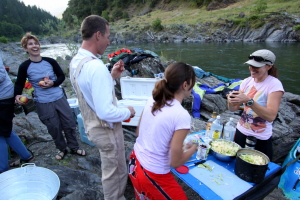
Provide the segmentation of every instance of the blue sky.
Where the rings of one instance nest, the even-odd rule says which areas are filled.
[[[69,0],[33,0],[21,0],[19,1],[23,1],[25,5],[31,5],[31,6],[35,5],[40,8],[47,11],[53,15],[59,18],[61,18],[63,13],[67,7],[68,2]]]

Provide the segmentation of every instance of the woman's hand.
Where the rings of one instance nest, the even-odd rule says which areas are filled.
[[[171,142],[170,146],[171,150],[171,157],[170,166],[174,168],[176,168],[180,166],[186,162],[196,151],[198,146],[195,144],[189,145],[189,148],[185,151],[183,151],[183,142],[186,136],[189,132],[191,130],[187,129],[182,129],[174,132]]]
[[[21,105],[23,105],[27,104],[28,100],[28,98],[22,95],[16,95],[15,100],[15,102]],[[26,100],[24,101],[23,99],[27,99],[27,102]]]
[[[237,105],[239,106],[244,103],[247,103],[251,98],[247,96],[243,93],[239,91],[234,91],[230,93],[227,96],[227,98],[229,102],[232,106],[237,106]]]
[[[242,93],[243,92],[237,91],[234,91],[230,92],[230,93],[225,96],[227,96],[228,108],[229,110],[233,112],[234,111],[238,110],[240,106],[242,103],[241,104],[241,99],[245,98],[242,96],[247,96]]]
[[[53,86],[54,84],[55,83],[51,80],[45,80],[45,84],[44,84],[43,88],[49,88]]]
[[[52,87],[54,84],[55,83],[51,80],[50,79],[42,81],[39,82],[39,86],[45,89],[48,88]]]
[[[198,148],[198,144],[193,142],[189,142],[185,144],[183,148],[184,150],[184,152],[189,150],[190,149],[194,147],[192,146],[196,146],[196,148]]]

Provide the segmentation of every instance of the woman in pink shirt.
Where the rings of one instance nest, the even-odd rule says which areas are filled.
[[[244,106],[244,111],[238,123],[234,141],[242,147],[245,147],[247,136],[251,136],[256,140],[255,149],[262,152],[268,156],[271,161],[273,152],[272,147],[272,124],[276,117],[279,109],[281,99],[283,95],[284,91],[282,84],[277,78],[277,70],[274,65],[276,57],[270,50],[262,49],[263,50],[258,50],[250,54],[249,59],[245,64],[249,65],[251,76],[245,79],[240,86],[239,91],[234,91],[234,94],[227,95],[229,111],[234,111],[238,109],[242,103]]]
[[[184,153],[183,148],[183,142],[190,130],[191,121],[191,117],[187,110],[184,109],[181,104],[183,99],[189,97],[195,82],[195,73],[192,66],[182,63],[173,63],[167,67],[164,74],[165,78],[157,82],[152,93],[153,97],[148,100],[144,108],[137,131],[138,136],[132,153],[130,157],[129,166],[129,176],[133,184],[137,200],[144,199],[161,199],[183,200],[187,199],[186,195],[181,187],[170,172],[171,167],[176,168],[183,164],[194,154],[197,149],[197,145],[191,145]]]

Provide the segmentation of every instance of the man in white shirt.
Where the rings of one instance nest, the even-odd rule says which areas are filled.
[[[84,19],[81,26],[81,32],[83,41],[82,45],[77,54],[72,60],[70,64],[70,77],[77,94],[79,101],[79,105],[84,123],[85,130],[90,141],[99,149],[101,161],[103,194],[106,200],[125,200],[124,193],[127,182],[127,169],[126,165],[124,141],[122,126],[121,122],[135,116],[135,112],[133,107],[118,108],[116,102],[114,87],[115,81],[125,69],[122,61],[116,63],[110,73],[104,64],[102,60],[98,59],[96,55],[103,55],[106,48],[110,43],[109,39],[110,31],[108,23],[104,18],[96,15],[91,15]]]

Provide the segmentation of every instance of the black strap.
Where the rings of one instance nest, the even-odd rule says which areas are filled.
[[[296,155],[296,158],[285,165],[282,169],[282,174],[283,174],[288,166],[294,163],[298,160],[300,159],[300,153],[297,157]]]

